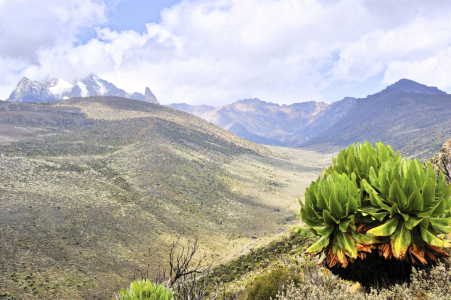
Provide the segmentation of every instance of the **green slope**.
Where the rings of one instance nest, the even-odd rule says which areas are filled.
[[[252,236],[263,240],[287,229],[286,223],[297,218],[293,210],[311,175],[319,173],[321,168],[314,153],[305,151],[305,158],[289,159],[286,154],[280,155],[265,147],[249,142],[197,117],[163,106],[117,97],[91,97],[43,103],[0,103],[0,254],[0,292],[12,299],[53,299],[110,298],[113,292],[126,285],[145,270],[154,275],[160,265],[166,265],[168,247],[178,234],[199,238],[201,248],[213,258],[225,257],[236,252],[252,242]]]

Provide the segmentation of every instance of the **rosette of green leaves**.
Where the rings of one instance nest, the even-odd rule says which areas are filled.
[[[368,251],[368,245],[376,244],[386,258],[393,256],[398,259],[404,259],[407,254],[411,262],[425,264],[429,261],[436,261],[436,257],[449,256],[439,248],[451,246],[449,242],[442,238],[444,234],[451,232],[451,198],[451,185],[447,187],[444,175],[440,172],[438,178],[429,162],[425,170],[420,161],[403,159],[398,151],[397,156],[392,148],[381,143],[377,143],[375,149],[368,141],[363,144],[353,145],[339,152],[337,158],[332,158],[333,164],[328,169],[324,169],[322,175],[306,189],[304,205],[300,200],[301,209],[300,216],[309,228],[297,227],[293,230],[302,234],[311,233],[322,237],[306,251],[313,253],[329,247],[334,253],[327,252],[329,257],[339,255],[339,260],[343,265],[341,251],[354,260],[355,254],[354,248]],[[359,232],[355,232],[358,225]]]
[[[363,189],[359,189],[356,182],[356,177],[352,172],[350,177],[346,174],[339,174],[336,170],[331,174],[324,174],[317,179],[317,181],[311,183],[305,192],[305,203],[299,202],[301,206],[300,219],[310,227],[293,227],[294,231],[301,234],[306,234],[313,233],[321,238],[307,250],[307,253],[318,253],[328,247],[332,252],[326,255],[333,266],[335,261],[339,261],[342,265],[347,266],[347,256],[353,260],[357,258],[358,252],[362,245],[366,245],[378,242],[377,240],[370,236],[358,233],[354,224],[354,215],[358,210],[361,205],[361,202]]]
[[[158,285],[154,285],[148,280],[135,281],[130,284],[130,288],[126,290],[122,287],[119,294],[119,299],[122,300],[169,300],[173,298],[172,290],[168,288],[166,289],[163,284]]]
[[[386,257],[392,255],[398,259],[404,259],[405,255],[410,254],[411,259],[425,265],[427,261],[423,251],[437,247],[450,247],[451,245],[448,241],[442,239],[439,235],[451,232],[451,219],[450,215],[451,201],[451,185],[447,185],[443,174],[440,170],[438,182],[432,165],[428,162],[426,171],[418,159],[410,160],[398,156],[387,160],[379,167],[371,166],[369,172],[369,181],[361,180],[365,190],[369,195],[369,199],[363,203],[359,211],[381,222],[382,224],[366,232],[375,236],[388,238],[391,246],[391,252],[384,253]]]
[[[331,174],[335,171],[341,174],[345,173],[350,177],[353,172],[356,177],[356,182],[359,189],[363,178],[364,179],[369,182],[370,168],[378,169],[385,162],[391,158],[395,158],[395,151],[389,146],[385,146],[382,142],[376,143],[376,149],[367,141],[363,144],[358,143],[355,145],[353,144],[346,148],[340,151],[336,158],[332,158],[333,165],[329,166],[328,170],[323,172]],[[396,157],[400,157],[399,151]]]

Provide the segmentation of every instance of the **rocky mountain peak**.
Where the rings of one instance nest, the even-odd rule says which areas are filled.
[[[42,86],[37,82],[33,81],[26,77],[24,77],[18,84],[16,89],[12,92],[10,96],[6,101],[15,102],[38,102],[55,100],[55,97],[47,89]]]
[[[397,91],[412,92],[416,93],[435,94],[446,94],[446,92],[440,90],[436,87],[430,87],[416,82],[408,79],[402,79],[389,86],[384,90],[387,91]]]
[[[156,97],[151,91],[149,87],[146,87],[144,97],[144,101],[151,103],[158,104],[160,104],[159,103]]]
[[[115,96],[149,102],[159,104],[155,96],[151,93],[149,88],[147,88],[146,93],[147,99],[142,93],[129,93],[117,87],[113,84],[100,78],[95,74],[91,74],[83,79],[68,81],[59,78],[47,79],[39,82],[33,81],[25,77],[19,82],[16,89],[11,94],[7,101],[14,102],[40,102],[45,101],[60,100],[78,97],[100,96],[104,95]]]
[[[32,81],[28,78],[27,77],[23,77],[19,83],[18,85],[23,85],[31,82]]]
[[[421,84],[412,80],[406,79],[401,79],[393,84],[388,86],[380,92],[376,93],[372,95],[369,95],[365,98],[361,98],[356,100],[355,105],[356,107],[360,107],[366,103],[370,102],[374,99],[388,94],[392,92],[403,92],[425,94],[448,94],[445,92],[440,90],[436,87],[432,87]]]

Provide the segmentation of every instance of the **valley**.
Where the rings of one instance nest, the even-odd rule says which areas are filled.
[[[407,156],[423,159],[430,157],[440,150],[441,145],[451,137],[448,130],[450,122],[448,117],[451,111],[451,96],[444,91],[407,79],[402,79],[377,93],[358,99],[348,97],[330,104],[314,101],[284,105],[270,103],[256,99],[248,99],[237,101],[231,104],[216,108],[208,106],[192,106],[185,104],[171,104],[170,106],[193,114],[213,123],[237,135],[260,144],[299,147],[319,151],[337,151],[353,143],[368,141],[375,143],[381,141],[392,146]]]
[[[323,167],[329,165],[332,155],[307,150],[260,145],[247,141],[195,116],[164,106],[116,97],[105,96],[36,103],[0,103],[0,246],[2,255],[0,259],[0,292],[19,298],[35,299],[50,298],[66,299],[83,298],[109,299],[112,293],[147,271],[153,278],[158,268],[166,266],[168,248],[178,234],[185,239],[198,237],[201,249],[213,260],[233,257],[252,243],[264,244],[299,222],[295,212],[300,208],[296,197],[302,197],[306,186],[319,175]]]

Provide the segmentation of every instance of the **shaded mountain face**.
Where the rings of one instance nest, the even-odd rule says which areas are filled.
[[[299,144],[302,146],[307,146],[319,149],[334,148],[338,149],[347,146],[352,143],[367,141],[373,144],[379,141],[390,145],[395,149],[399,149],[403,155],[410,157],[415,156],[426,159],[439,150],[444,141],[448,140],[451,136],[449,129],[451,125],[451,96],[436,88],[427,86],[403,79],[378,93],[356,101],[356,107],[323,132],[308,141]]]
[[[71,98],[108,95],[121,97],[149,102],[159,104],[156,98],[151,92],[149,88],[146,88],[146,96],[140,93],[129,93],[115,86],[115,85],[92,74],[84,79],[70,82],[60,79],[45,80],[40,82],[32,81],[25,77],[20,81],[17,87],[6,101],[11,102],[40,102],[67,99]]]
[[[389,86],[384,90],[382,91],[399,91],[415,93],[430,94],[446,94],[446,92],[440,90],[436,87],[430,87],[416,82],[408,79],[402,79],[397,82]]]
[[[259,143],[271,145],[312,147],[317,150],[337,150],[352,143],[368,140],[373,143],[381,141],[403,151],[403,155],[412,156],[417,155],[421,158],[426,158],[439,150],[440,146],[447,138],[451,138],[448,128],[451,124],[451,120],[448,116],[451,112],[451,103],[447,94],[435,87],[428,86],[406,79],[401,79],[380,92],[362,99],[358,99],[347,97],[342,100],[328,104],[320,102],[308,102],[282,106],[254,99],[243,100],[218,108],[195,106],[184,104],[173,105],[173,107],[194,114],[246,139]]]
[[[290,146],[295,146],[300,143],[304,141],[308,140],[316,136],[325,130],[329,128],[344,116],[348,114],[352,110],[355,108],[356,98],[346,97],[342,100],[338,101],[332,103],[328,105],[323,114],[306,126],[299,130],[299,134],[293,137],[291,140]]]
[[[298,144],[301,141],[307,140],[333,124],[338,119],[354,107],[355,98],[347,98],[329,105],[326,103],[313,101],[280,106],[279,104],[271,103],[255,99],[247,99],[238,101],[232,104],[216,108],[205,106],[192,106],[185,104],[170,104],[171,107],[191,113],[240,136],[255,142],[269,145],[290,146]]]
[[[147,86],[145,90],[144,101],[147,102],[157,104],[159,104],[156,97]]]

